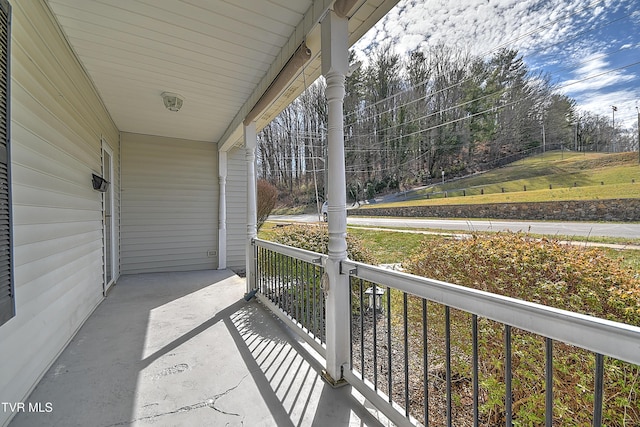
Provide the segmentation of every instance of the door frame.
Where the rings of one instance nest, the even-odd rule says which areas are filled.
[[[109,185],[107,191],[102,194],[103,245],[103,295],[106,296],[110,288],[116,282],[117,262],[117,254],[116,249],[117,239],[115,223],[115,211],[114,182],[114,163],[113,150],[106,141],[102,137],[101,142],[102,171],[103,177],[108,176]],[[110,266],[111,272],[110,278],[108,281],[108,255],[111,259]],[[106,158],[105,153],[107,153],[110,160],[109,165],[105,164]],[[107,218],[107,204],[108,204],[111,215]],[[110,236],[107,236],[107,230],[110,230]],[[109,220],[109,227],[106,225]],[[109,170],[107,174],[107,166]],[[110,245],[106,244],[110,241]]]

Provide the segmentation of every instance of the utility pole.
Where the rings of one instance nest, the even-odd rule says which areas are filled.
[[[640,109],[637,105],[636,108],[638,114],[637,118],[638,122],[637,121],[638,127],[638,145],[639,161],[640,164]]]
[[[615,111],[617,111],[617,107],[612,105],[612,128],[613,126],[612,135],[612,152],[615,152]]]

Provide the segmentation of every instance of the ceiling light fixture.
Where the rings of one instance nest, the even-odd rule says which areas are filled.
[[[170,111],[176,112],[180,110],[184,102],[184,98],[180,95],[175,93],[167,92],[163,92],[161,95],[163,99],[164,106]]]

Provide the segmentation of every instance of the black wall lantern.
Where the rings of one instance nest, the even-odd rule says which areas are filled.
[[[108,188],[109,184],[106,180],[99,176],[95,174],[92,174],[92,181],[93,189],[102,192],[106,192]]]

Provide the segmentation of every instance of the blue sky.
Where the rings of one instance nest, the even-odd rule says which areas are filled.
[[[400,54],[440,43],[463,48],[476,55],[489,56],[498,48],[505,47],[517,49],[523,56],[531,70],[549,73],[558,90],[576,100],[580,109],[611,117],[612,104],[617,107],[616,123],[631,128],[637,121],[636,105],[640,107],[640,0],[403,0],[355,45],[356,50],[364,52],[376,45],[391,42],[396,52]]]

